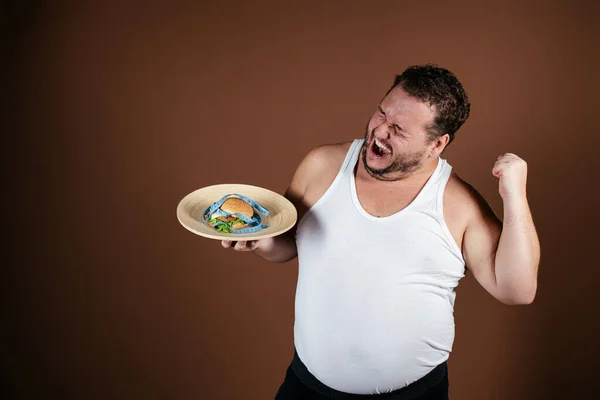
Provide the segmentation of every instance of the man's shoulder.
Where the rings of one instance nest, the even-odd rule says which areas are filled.
[[[477,189],[474,188],[471,184],[466,181],[455,172],[452,172],[446,186],[444,201],[457,212],[464,216],[473,216],[481,213],[484,209],[489,207],[487,202]]]
[[[311,207],[324,193],[334,180],[343,163],[346,156],[353,142],[323,144],[314,148],[305,156],[297,170],[291,186],[294,191],[302,194],[302,205],[307,209]]]
[[[324,144],[317,146],[312,149],[305,155],[298,168],[303,175],[313,175],[316,173],[322,173],[326,171],[337,171],[342,165],[350,147],[353,142],[344,142],[340,143],[334,143]]]
[[[311,183],[330,180],[331,175],[335,175],[341,166],[349,149],[353,142],[349,142],[333,143],[320,145],[313,148],[305,155],[296,170],[292,183],[296,188],[296,190],[305,191]]]
[[[473,193],[475,190],[472,185],[471,185],[455,172],[453,171],[450,176],[447,183],[446,188],[446,193],[452,197],[459,199],[465,200],[472,197]]]
[[[308,154],[305,157],[302,163],[305,164],[308,169],[314,172],[332,169],[336,170],[341,166],[353,142],[348,142],[332,143],[319,145],[310,150]]]

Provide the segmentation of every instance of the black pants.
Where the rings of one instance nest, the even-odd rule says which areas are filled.
[[[286,373],[285,378],[276,395],[275,400],[363,400],[374,399],[397,400],[448,400],[448,372],[446,362],[442,363],[424,377],[403,388],[385,394],[363,395],[344,393],[331,388],[318,381],[307,369],[295,352],[293,360]]]

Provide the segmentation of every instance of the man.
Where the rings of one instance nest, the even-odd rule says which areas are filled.
[[[431,65],[410,67],[399,75],[369,121],[364,139],[346,143],[320,146],[309,152],[297,168],[286,195],[298,208],[299,220],[296,229],[278,237],[250,242],[222,242],[223,246],[240,251],[251,251],[269,261],[286,262],[298,256],[299,272],[296,295],[294,337],[295,355],[275,399],[351,399],[358,398],[415,399],[448,399],[447,361],[454,341],[453,309],[456,287],[468,268],[479,283],[493,296],[505,304],[530,304],[536,293],[540,247],[526,197],[527,164],[520,157],[509,153],[501,155],[495,162],[491,173],[499,180],[499,193],[503,200],[504,222],[500,222],[488,204],[476,190],[451,171],[451,167],[440,155],[469,115],[470,104],[461,84],[450,71]]]

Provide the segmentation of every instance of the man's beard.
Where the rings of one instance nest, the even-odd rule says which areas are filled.
[[[395,155],[390,165],[382,169],[376,169],[369,167],[367,163],[368,141],[368,131],[365,135],[365,139],[362,150],[362,159],[364,167],[369,174],[376,179],[384,181],[392,181],[401,180],[411,175],[411,173],[419,169],[422,164],[422,159],[424,152],[409,154],[403,154]],[[397,175],[393,177],[388,176],[391,174]]]

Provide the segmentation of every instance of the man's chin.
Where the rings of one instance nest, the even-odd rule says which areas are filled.
[[[365,160],[364,164],[366,172],[372,177],[382,181],[394,181],[406,179],[409,176],[419,167],[414,165],[409,168],[402,168],[398,165],[390,161],[390,162],[384,165],[380,165],[369,160]]]
[[[371,163],[370,164],[368,160],[365,164],[365,170],[372,176],[380,179],[384,179],[389,173],[389,165],[384,167],[376,166]]]
[[[394,163],[394,158],[392,154],[388,154],[384,156],[379,156],[375,154],[369,150],[365,159],[365,163],[368,168],[372,171],[378,171],[383,172],[388,170]]]

